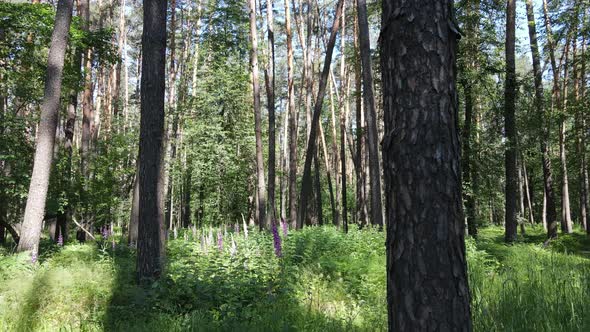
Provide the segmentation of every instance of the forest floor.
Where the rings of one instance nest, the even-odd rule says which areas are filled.
[[[147,290],[134,285],[135,254],[125,245],[112,245],[111,239],[83,245],[69,243],[60,248],[45,239],[38,262],[31,264],[31,258],[25,254],[9,255],[6,249],[0,249],[0,331],[348,331],[383,331],[387,328],[384,234],[373,230],[352,230],[347,236],[330,227],[311,227],[282,237],[282,256],[277,258],[271,235],[251,231],[247,239],[243,233],[221,231],[222,241],[217,237],[217,229],[183,233],[168,243],[166,271],[160,281]],[[477,242],[469,238],[467,245],[473,320],[475,331],[590,331],[590,240],[581,230],[569,235],[561,235],[546,248],[541,247],[545,237],[542,229],[529,227],[525,236],[512,246],[503,245],[503,229],[498,226],[481,229]]]

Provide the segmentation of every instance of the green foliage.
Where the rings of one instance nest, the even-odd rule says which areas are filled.
[[[353,229],[346,235],[332,227],[309,227],[283,238],[283,258],[275,258],[271,235],[250,230],[249,237],[222,228],[189,230],[168,242],[167,270],[160,281],[147,290],[134,285],[135,254],[122,244],[113,251],[107,242],[88,245],[67,244],[64,248],[48,247],[37,265],[31,265],[28,255],[0,256],[0,330],[32,330],[187,331],[386,331],[385,265],[384,234],[372,229],[360,231]],[[482,228],[478,241],[470,239],[466,242],[475,331],[583,331],[589,328],[590,261],[587,252],[590,242],[584,234],[564,235],[544,249],[541,245],[544,237],[542,229],[528,229],[528,235],[512,246],[504,245],[501,227]],[[223,233],[223,250],[217,248],[217,232]],[[232,237],[238,250],[231,255]]]

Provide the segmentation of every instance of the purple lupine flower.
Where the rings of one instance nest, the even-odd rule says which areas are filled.
[[[31,253],[31,263],[34,264],[37,262],[38,258],[37,251],[35,247]]]
[[[219,230],[217,233],[217,244],[219,251],[222,251],[223,249],[223,236],[221,232]]]
[[[60,233],[57,240],[57,245],[60,247],[62,247],[64,243],[63,235]]]
[[[105,226],[103,226],[101,231],[103,239],[107,239],[109,235],[108,228]]]
[[[281,239],[279,235],[277,227],[276,222],[272,222],[272,234],[273,236],[275,253],[277,257],[281,257],[282,256]]]
[[[286,239],[288,232],[288,225],[282,217],[281,220],[281,226],[283,234],[283,238],[284,236]]]
[[[116,248],[116,244],[114,240],[114,239],[113,237],[112,245],[112,247],[111,245],[113,252]]]

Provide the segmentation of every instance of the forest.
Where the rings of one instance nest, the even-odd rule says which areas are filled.
[[[590,185],[587,141],[590,137],[589,85],[590,1],[583,0],[29,0],[1,0],[0,5],[0,331],[590,331]]]

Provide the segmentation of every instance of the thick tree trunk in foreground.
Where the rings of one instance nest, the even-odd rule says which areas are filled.
[[[143,5],[142,69],[141,80],[141,110],[139,160],[139,212],[137,266],[137,277],[140,284],[159,278],[163,270],[164,244],[164,198],[162,193],[165,189],[162,173],[162,166],[164,151],[165,61],[166,39],[166,28],[167,0],[144,0]]]
[[[370,185],[371,223],[376,226],[383,227],[383,214],[381,200],[381,174],[379,162],[379,149],[377,125],[377,117],[375,107],[375,99],[373,93],[373,80],[370,50],[369,29],[367,15],[366,0],[357,0],[357,8],[359,28],[359,40],[362,69],[363,87],[363,95],[366,108],[367,126],[367,145],[368,149]]]
[[[409,3],[397,0],[384,0],[383,5],[381,43],[381,59],[385,132],[383,140],[383,152],[386,190],[387,228],[387,276],[389,331],[471,331],[470,304],[464,241],[464,222],[462,209],[460,151],[457,98],[455,86],[456,74],[456,29],[452,19],[453,3],[447,0],[442,2],[420,1]]]
[[[534,104],[538,115],[542,120],[542,124],[540,138],[540,145],[543,173],[544,201],[543,217],[544,223],[547,227],[548,239],[557,236],[557,215],[553,185],[551,160],[548,149],[548,142],[550,135],[549,130],[550,126],[548,118],[545,111],[543,87],[539,48],[538,46],[533,4],[533,0],[526,0],[526,8],[531,51],[532,55],[533,68],[535,91],[535,100]]]
[[[311,164],[316,152],[316,148],[319,119],[320,117],[328,79],[333,52],[340,23],[340,17],[342,12],[343,0],[339,0],[337,4],[336,12],[329,40],[326,48],[326,52],[323,69],[320,78],[318,89],[318,93],[314,109],[305,160],[299,206],[299,210],[296,228],[301,229],[306,218],[307,210],[307,202],[311,193],[312,188],[311,173]]]
[[[73,0],[59,0],[55,20],[55,24],[51,39],[51,45],[49,51],[43,101],[41,107],[41,116],[37,134],[37,138],[33,169],[26,205],[24,219],[21,230],[21,237],[17,249],[19,251],[31,250],[36,255],[38,251],[38,247],[45,211],[45,207],[51,169],[59,113],[62,76],[72,14]]]
[[[518,198],[517,180],[517,135],[515,114],[516,104],[516,82],[515,59],[515,23],[516,11],[515,0],[508,0],[506,10],[506,40],[505,47],[506,67],[505,90],[504,94],[505,100],[504,112],[505,120],[505,136],[506,140],[505,155],[505,224],[505,242],[512,242],[516,240],[517,236],[517,202]]]
[[[257,192],[256,219],[261,230],[265,228],[266,200],[267,194],[264,173],[264,166],[262,146],[262,127],[259,84],[258,74],[258,61],[257,50],[258,46],[257,39],[256,14],[256,0],[249,0],[250,32],[251,43],[250,54],[250,64],[252,76],[253,96],[254,103],[253,107],[254,111],[256,148],[256,164]]]

